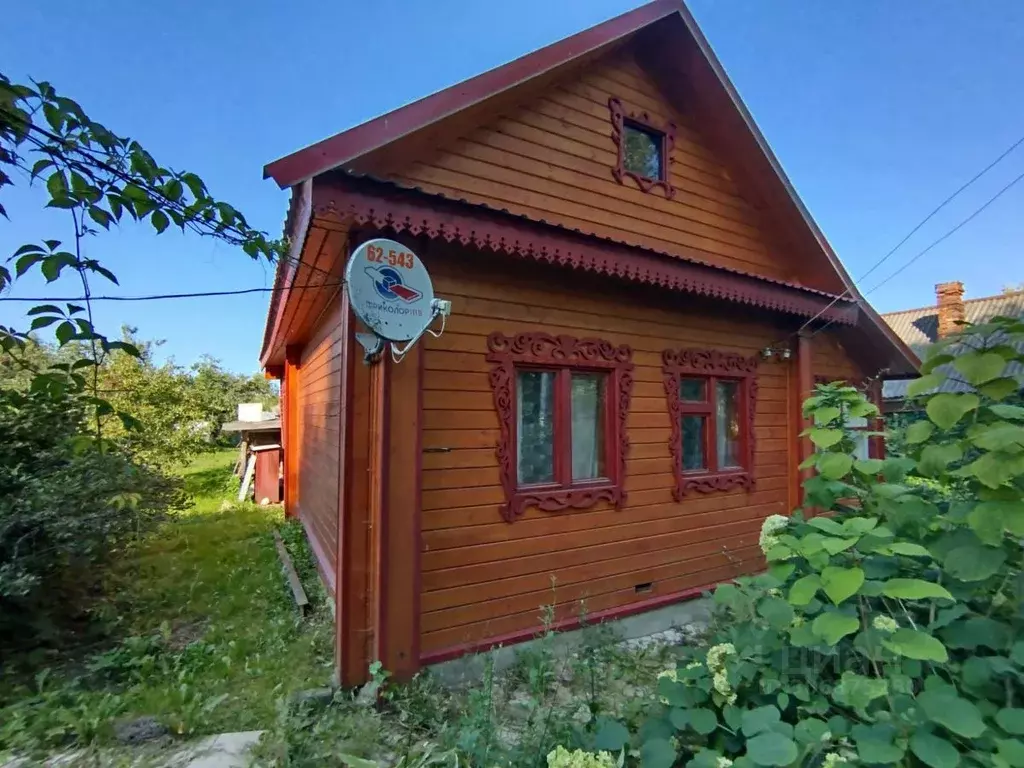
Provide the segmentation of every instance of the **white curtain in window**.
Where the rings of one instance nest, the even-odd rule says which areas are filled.
[[[717,382],[716,402],[716,447],[718,469],[739,467],[739,455],[739,414],[738,397],[739,385],[735,382],[721,382]]]
[[[601,458],[603,449],[601,416],[602,390],[603,376],[589,374],[572,375],[571,400],[571,409],[572,477],[573,481],[597,478],[602,476]]]
[[[853,454],[856,459],[863,460],[870,458],[869,438],[865,431],[854,431],[853,436],[854,449]],[[852,429],[857,430],[862,430],[868,428],[868,419],[865,417],[851,417],[847,417],[847,426]]]

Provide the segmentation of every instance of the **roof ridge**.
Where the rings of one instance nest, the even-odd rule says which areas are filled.
[[[1015,297],[1020,296],[1024,297],[1024,289],[962,300],[964,304],[973,303],[984,301],[990,301],[994,299]],[[935,304],[921,307],[897,310],[889,312],[879,313],[884,318],[902,314],[932,310],[937,312],[938,306]]]

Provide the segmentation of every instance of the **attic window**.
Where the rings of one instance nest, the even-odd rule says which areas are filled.
[[[673,198],[675,190],[670,181],[669,169],[674,142],[675,124],[657,125],[647,112],[627,112],[620,100],[612,97],[609,102],[612,131],[611,137],[617,148],[617,162],[611,173],[620,184],[634,183],[644,192],[650,192],[657,188],[663,189],[667,198]]]
[[[622,137],[624,143],[623,154],[623,164],[624,170],[644,178],[659,181],[664,181],[664,171],[663,154],[665,137],[663,133],[654,131],[640,126],[631,122],[624,122]]]

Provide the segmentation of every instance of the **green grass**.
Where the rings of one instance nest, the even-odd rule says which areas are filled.
[[[175,734],[187,735],[264,728],[274,722],[279,700],[300,689],[326,685],[332,670],[330,618],[318,583],[306,584],[316,608],[311,618],[299,618],[281,571],[271,532],[284,523],[280,508],[229,503],[237,489],[229,474],[237,452],[223,451],[201,457],[183,473],[186,489],[196,497],[192,507],[147,536],[113,564],[95,613],[113,626],[114,643],[74,664],[36,670],[44,676],[42,684],[21,687],[13,701],[10,689],[0,703],[0,749],[109,742],[114,720],[145,715],[155,716]],[[303,572],[309,575],[311,558],[302,538],[286,528],[286,538]]]

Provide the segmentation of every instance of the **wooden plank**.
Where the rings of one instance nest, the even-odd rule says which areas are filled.
[[[276,547],[285,577],[299,612],[303,614],[307,612],[309,605],[309,601],[290,556],[278,531],[275,527],[273,534]]]

